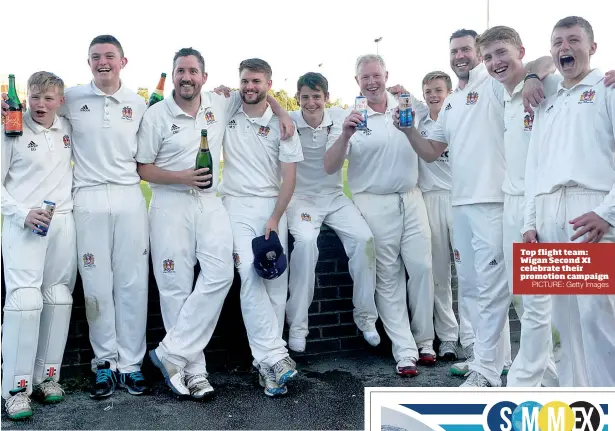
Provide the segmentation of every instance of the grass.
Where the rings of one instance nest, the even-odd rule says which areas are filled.
[[[147,206],[149,209],[150,199],[151,201],[152,192],[149,185],[146,181],[141,181],[141,189],[146,201]],[[347,172],[348,162],[346,161],[343,167],[343,189],[346,196],[351,197],[351,194],[348,186],[347,177]],[[223,178],[222,177],[222,173],[224,165],[223,161],[220,162],[219,179]]]

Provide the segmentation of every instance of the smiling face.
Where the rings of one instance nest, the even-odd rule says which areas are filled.
[[[106,87],[119,84],[120,77],[119,77],[121,69],[123,69],[127,63],[127,59],[123,57],[119,48],[110,43],[102,43],[91,46],[89,50],[88,63],[91,69],[95,82],[98,87]]]
[[[444,79],[438,78],[430,81],[423,85],[423,96],[425,101],[428,105],[431,113],[439,113],[442,107],[444,101],[450,92],[448,88],[447,84]]]
[[[591,71],[590,60],[591,56],[596,52],[597,44],[591,40],[585,29],[579,25],[575,25],[570,27],[556,27],[553,31],[551,39],[551,54],[556,67],[564,78],[564,83],[573,84],[581,81]]]
[[[329,100],[328,95],[321,89],[318,86],[317,89],[313,89],[306,85],[303,85],[298,94],[298,101],[303,114],[304,118],[322,118],[324,111],[326,102]]]
[[[207,74],[202,71],[202,66],[196,56],[192,55],[177,57],[172,75],[175,92],[175,94],[185,100],[189,101],[194,99],[199,96],[203,85],[207,82]]]
[[[506,87],[515,86],[523,79],[525,72],[522,60],[525,53],[524,47],[518,47],[502,40],[493,42],[481,47],[481,51],[484,63],[490,75],[492,76]]]
[[[367,99],[368,103],[373,104],[382,103],[386,98],[386,83],[388,79],[388,72],[384,70],[379,61],[368,61],[360,64],[358,68],[358,72],[355,78],[356,81],[359,85],[361,92]]]
[[[470,70],[477,66],[481,61],[476,47],[475,38],[469,35],[464,37],[455,38],[450,41],[450,65],[457,77],[461,80],[468,81]]]
[[[240,95],[244,103],[249,104],[257,104],[263,101],[267,96],[268,91],[271,89],[272,81],[267,76],[266,72],[260,72],[252,71],[249,69],[243,69],[240,74]]]

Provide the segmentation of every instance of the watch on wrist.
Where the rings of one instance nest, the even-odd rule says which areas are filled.
[[[530,79],[540,79],[538,75],[534,73],[530,73],[525,76],[524,81],[525,82]]]

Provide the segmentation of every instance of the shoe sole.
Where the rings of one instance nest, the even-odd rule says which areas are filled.
[[[405,371],[403,372],[397,371],[397,374],[402,377],[414,377],[418,375],[418,370],[412,370],[410,371]]]
[[[60,402],[64,400],[64,397],[60,395],[61,396],[52,396],[45,398],[44,398],[42,402],[45,404],[55,404]]]
[[[114,394],[115,390],[115,387],[110,393],[101,395],[97,395],[89,394],[90,398],[92,399],[99,400],[106,398]]]
[[[11,415],[7,415],[9,419],[17,421],[19,420],[23,420],[32,417],[33,413],[34,412],[30,411],[28,412],[24,412],[18,413],[14,415],[10,416]]]
[[[425,366],[432,366],[436,365],[437,361],[436,358],[425,358],[417,360],[417,364]]]
[[[154,350],[149,351],[149,356],[153,364],[159,369],[163,376],[167,385],[175,395],[177,395],[180,397],[190,397],[190,395],[181,393],[175,389],[175,388],[170,382],[169,376],[157,355]]]
[[[266,396],[270,397],[274,397],[286,395],[288,392],[288,388],[285,386],[278,388],[272,390],[276,392],[270,392],[266,387],[264,391],[264,392]]]
[[[203,395],[200,396],[190,395],[193,399],[198,400],[202,400],[209,399],[213,398],[216,392],[213,390],[211,391],[207,392]]]
[[[129,394],[134,395],[136,396],[141,395],[147,392],[147,390],[143,391],[136,391],[131,388],[127,385],[122,383],[119,383],[119,387],[127,390]]]

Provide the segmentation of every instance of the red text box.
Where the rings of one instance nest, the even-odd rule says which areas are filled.
[[[615,294],[615,243],[513,243],[513,294],[518,295],[528,294],[533,295],[578,295]]]

